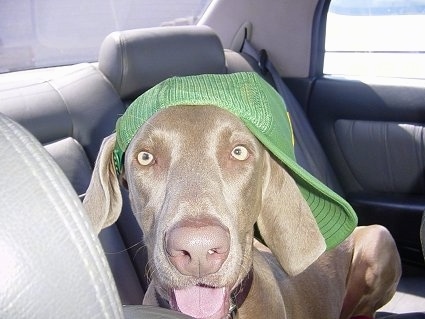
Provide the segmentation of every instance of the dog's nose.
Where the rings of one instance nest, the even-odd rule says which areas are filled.
[[[209,221],[192,220],[180,224],[167,233],[166,244],[166,248],[171,262],[181,274],[200,277],[215,273],[219,270],[229,254],[230,242],[230,237],[228,229],[219,223]]]

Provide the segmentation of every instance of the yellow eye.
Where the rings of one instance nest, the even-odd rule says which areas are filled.
[[[241,145],[237,146],[232,150],[231,155],[236,159],[240,161],[243,161],[247,159],[249,155],[248,149]]]
[[[145,151],[143,151],[138,154],[137,159],[140,164],[140,165],[145,166],[150,165],[154,160],[154,159],[153,155]]]

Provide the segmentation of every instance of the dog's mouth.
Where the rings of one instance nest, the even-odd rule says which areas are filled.
[[[226,318],[230,307],[230,297],[229,290],[225,287],[213,287],[202,285],[196,285],[180,289],[172,289],[170,293],[170,305],[172,309],[179,311],[197,319],[219,319]]]

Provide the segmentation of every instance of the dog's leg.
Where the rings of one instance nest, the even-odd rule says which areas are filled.
[[[352,262],[350,272],[347,281],[347,290],[340,318],[341,319],[356,317],[367,318],[374,318],[375,312],[389,301],[394,294],[401,275],[401,264],[399,255],[394,241],[391,235],[387,229],[378,225],[363,227],[357,227],[352,236],[353,254]]]

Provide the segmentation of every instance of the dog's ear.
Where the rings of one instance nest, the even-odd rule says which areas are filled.
[[[304,199],[297,185],[293,179],[271,156],[267,154],[265,162],[265,175],[264,179],[262,208],[259,216],[257,222],[261,235],[266,243],[278,260],[284,270],[290,275],[296,275],[302,272],[318,258],[326,250],[326,244],[312,213],[307,203]]]
[[[104,139],[99,152],[94,169],[91,180],[84,199],[83,204],[87,212],[96,233],[99,233],[101,229],[113,224],[118,218],[122,208],[122,200],[119,183],[113,161],[113,151],[117,135],[113,134]]]

